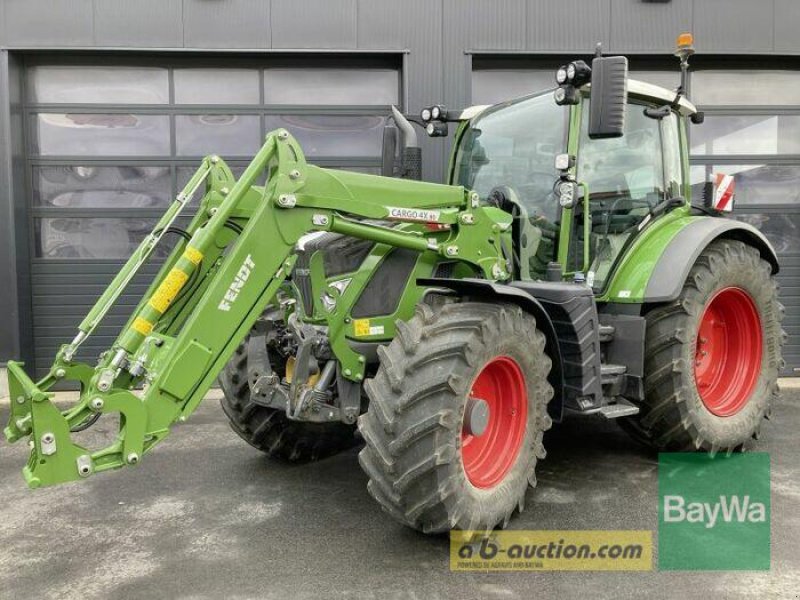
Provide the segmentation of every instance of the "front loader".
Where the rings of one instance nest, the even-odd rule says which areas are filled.
[[[34,384],[19,363],[8,363],[11,415],[4,434],[10,442],[28,439],[32,450],[23,474],[31,488],[65,482],[139,462],[179,422],[189,417],[218,376],[225,396],[221,404],[235,432],[267,455],[290,460],[320,459],[364,440],[358,460],[369,477],[368,491],[392,517],[420,530],[489,529],[506,524],[535,481],[536,463],[544,458],[543,433],[568,414],[615,419],[638,440],[661,450],[735,451],[757,433],[776,392],[783,337],[774,275],[779,268],[773,248],[755,228],[722,216],[733,204],[726,187],[709,185],[703,202],[692,201],[688,175],[688,122],[702,119],[681,88],[671,91],[628,79],[626,58],[597,56],[590,65],[578,60],[558,70],[556,89],[491,106],[452,111],[437,105],[416,120],[434,137],[457,125],[447,185],[330,170],[307,164],[300,146],[287,130],[273,131],[238,181],[220,157],[209,156],[84,319],[74,340],[61,348],[47,376]],[[78,360],[79,350],[158,243],[177,233],[178,242],[115,342],[92,367]],[[385,140],[404,139],[401,166],[385,165],[384,174],[419,176],[419,153],[409,120],[396,110],[393,117],[403,135],[388,131]],[[85,449],[71,437],[109,413],[120,415],[119,436],[107,448]],[[62,379],[78,382],[81,399],[66,411],[53,405],[51,388]],[[187,228],[176,227],[178,217],[201,188],[203,197]],[[393,145],[383,153],[388,162],[396,156]],[[266,171],[267,184],[255,185]]]

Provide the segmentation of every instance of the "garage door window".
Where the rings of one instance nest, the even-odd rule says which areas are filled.
[[[156,67],[136,65],[58,64],[33,64],[27,69],[26,87],[34,256],[46,259],[123,259],[147,232],[145,224],[160,214],[206,154],[220,154],[238,174],[260,147],[268,130],[286,128],[298,138],[307,155],[318,165],[379,173],[383,126],[391,104],[400,104],[400,70],[365,66],[326,68],[313,67],[305,60],[294,67],[283,57],[279,67],[229,64],[227,58],[225,67],[179,64]]]
[[[698,69],[692,71],[692,99],[706,115],[704,124],[690,127],[692,159],[691,176],[695,201],[699,202],[703,183],[714,173],[732,174],[736,182],[736,207],[734,218],[751,224],[764,233],[778,252],[781,269],[777,278],[781,286],[781,301],[787,308],[787,317],[783,325],[789,336],[784,352],[787,367],[784,373],[790,374],[800,370],[800,330],[795,317],[800,310],[797,275],[800,264],[800,108],[800,70],[718,69]]]

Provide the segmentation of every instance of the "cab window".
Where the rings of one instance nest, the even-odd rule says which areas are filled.
[[[591,217],[590,266],[587,278],[596,290],[602,289],[614,264],[628,241],[637,233],[642,222],[656,206],[680,190],[680,162],[665,164],[661,128],[663,122],[669,130],[670,117],[659,120],[645,115],[646,104],[629,103],[623,137],[591,140],[588,136],[588,99],[584,106],[578,153],[577,179],[588,187]],[[676,146],[669,151],[672,156],[678,155]],[[669,182],[665,182],[665,169],[669,174]],[[677,138],[670,142],[678,145]]]

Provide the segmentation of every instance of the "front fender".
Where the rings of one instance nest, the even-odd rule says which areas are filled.
[[[489,302],[503,301],[516,304],[536,318],[538,327],[544,335],[546,340],[545,350],[552,360],[552,367],[549,380],[556,393],[554,398],[548,406],[548,413],[554,421],[560,422],[563,416],[564,402],[563,394],[564,386],[564,376],[561,349],[553,322],[547,311],[539,300],[518,288],[488,280],[471,279],[419,278],[416,284],[434,289],[439,288],[450,290],[461,296],[469,296]]]
[[[621,303],[645,303],[668,302],[678,297],[692,267],[703,250],[716,239],[724,238],[740,240],[756,248],[764,259],[771,265],[773,273],[778,273],[779,267],[776,252],[764,235],[754,227],[746,223],[725,218],[706,216],[695,216],[676,211],[672,216],[668,215],[663,223],[650,226],[628,249],[614,273],[606,292],[598,300]]]

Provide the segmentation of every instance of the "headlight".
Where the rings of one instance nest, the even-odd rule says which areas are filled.
[[[432,112],[430,108],[423,108],[420,115],[423,121],[426,122],[430,121],[432,117]]]
[[[577,185],[575,182],[567,181],[562,181],[557,186],[557,191],[560,206],[564,208],[572,208],[575,204],[577,196]]]
[[[567,66],[566,71],[566,77],[569,81],[573,81],[575,77],[576,74],[576,70],[575,63],[571,63]]]
[[[436,105],[431,108],[431,118],[435,120],[439,120],[441,118],[442,114],[442,110],[441,106],[437,105]]]
[[[564,88],[558,87],[554,92],[554,97],[557,104],[562,104],[566,98],[566,92]]]
[[[562,66],[557,70],[556,75],[556,82],[560,85],[566,82],[567,78],[567,72],[566,68]]]

